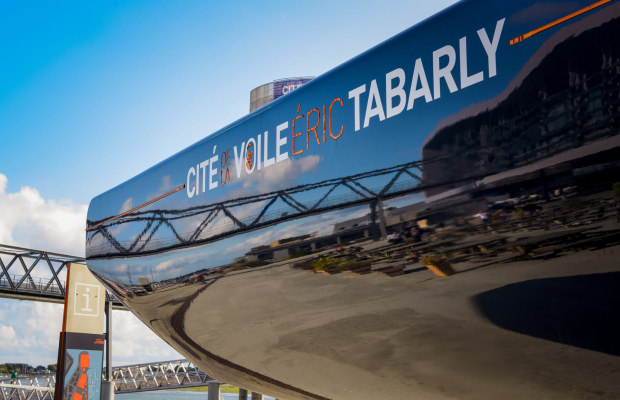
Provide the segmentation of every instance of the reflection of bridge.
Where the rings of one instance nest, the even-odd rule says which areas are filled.
[[[27,300],[45,301],[59,303],[63,303],[65,294],[65,279],[68,263],[79,263],[84,264],[85,260],[81,257],[0,244],[0,297],[13,298]],[[114,299],[114,308],[125,309],[121,303]],[[107,300],[113,299],[107,292]]]
[[[577,65],[558,64],[573,47],[559,46],[552,51],[559,57],[546,56],[535,70],[504,100],[491,99],[485,111],[460,115],[459,120],[444,127],[427,139],[423,149],[423,161],[415,161],[391,167],[289,188],[278,191],[179,210],[157,209],[130,213],[104,224],[105,219],[87,222],[92,228],[88,234],[87,251],[89,257],[137,256],[179,247],[201,244],[266,226],[319,213],[362,204],[375,204],[384,199],[426,190],[433,194],[433,186],[444,186],[530,166],[535,163],[561,156],[572,150],[579,159],[589,154],[579,154],[586,146],[618,134],[618,123],[620,79],[617,72],[620,65],[614,55],[608,52],[611,44],[601,44],[600,49],[587,46],[583,35],[574,39],[576,48],[603,58],[603,66],[587,57],[579,59]],[[143,228],[125,241],[115,233],[130,224]],[[547,94],[545,87],[539,87],[539,82],[544,82],[555,90]],[[428,182],[443,182],[432,186]],[[424,168],[424,182],[421,177]]]
[[[171,361],[159,362],[113,367],[112,372],[115,393],[126,393],[208,386],[212,388],[221,383],[200,370],[187,360],[173,360]],[[56,376],[51,374],[12,379],[8,378],[0,379],[0,399],[4,400],[23,399],[32,399],[45,400],[53,398]]]
[[[67,267],[69,263],[85,263],[84,259],[80,257],[0,244],[0,297],[60,303],[64,302]],[[220,382],[208,376],[187,360],[174,360],[169,361],[113,367],[111,372],[115,393],[125,393],[158,390],[175,389],[187,387],[209,386],[213,392],[219,392]],[[56,374],[46,374],[16,378],[0,378],[0,400],[22,400],[26,399],[53,400],[56,380]],[[123,304],[114,299],[114,308],[125,309]],[[110,294],[106,293],[108,301],[114,298]]]
[[[88,221],[89,226],[93,226],[87,237],[87,251],[89,257],[110,256],[136,256],[174,248],[206,243],[248,231],[298,218],[357,205],[366,204],[373,206],[380,200],[386,199],[427,189],[421,179],[421,167],[434,161],[414,161],[404,164],[345,177],[331,179],[315,183],[297,186],[282,190],[248,197],[226,200],[221,202],[179,210],[162,210],[138,211],[120,217],[106,224],[101,224],[105,219],[98,221]],[[133,223],[143,223],[143,230],[129,240],[125,241],[117,239],[111,228],[126,226]],[[178,225],[190,221],[196,228],[183,233]],[[167,239],[154,238],[158,230],[167,230],[171,232]],[[243,213],[247,213],[248,209],[257,211],[246,217],[239,217]],[[101,239],[102,244],[94,243],[95,238]],[[303,197],[310,200],[302,200],[298,197]]]

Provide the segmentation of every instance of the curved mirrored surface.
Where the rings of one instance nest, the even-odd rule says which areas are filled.
[[[620,398],[620,320],[620,135],[620,6],[615,2],[518,2],[466,1],[403,33],[253,113],[90,202],[87,236],[88,266],[151,329],[206,372],[223,381],[283,399],[397,399],[419,397],[427,399],[534,398]]]

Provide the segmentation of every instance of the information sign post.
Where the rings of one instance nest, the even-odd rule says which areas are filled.
[[[70,264],[68,268],[62,329],[60,340],[55,400],[96,400],[100,399],[103,358],[105,339],[103,332],[105,309],[105,289],[90,272],[86,266],[81,264]]]

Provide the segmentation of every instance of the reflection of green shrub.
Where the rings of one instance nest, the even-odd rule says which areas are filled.
[[[332,268],[337,264],[333,262],[333,257],[321,257],[319,258],[311,261],[310,264],[315,271],[326,271]]]
[[[286,258],[288,259],[292,259],[301,257],[307,255],[312,254],[312,251],[310,250],[303,250],[296,252]]]
[[[240,270],[247,268],[259,267],[260,266],[267,265],[268,263],[267,261],[263,260],[255,260],[249,261],[244,259],[244,260],[237,262],[235,267],[232,269],[233,271]]]
[[[612,188],[613,194],[616,196],[620,196],[620,181],[613,183]]]
[[[248,267],[257,267],[265,265],[269,264],[267,263],[269,262],[262,260],[256,260],[252,261],[248,261],[245,265]]]
[[[340,258],[330,257],[321,257],[301,264],[300,267],[307,269],[311,269],[315,271],[324,271],[332,273],[336,273],[363,267],[367,265],[363,263],[355,260],[351,260]]]

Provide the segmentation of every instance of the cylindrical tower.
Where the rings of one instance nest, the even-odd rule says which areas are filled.
[[[292,77],[278,80],[256,87],[250,93],[250,113],[275,99],[292,91],[298,87],[313,79],[315,77]]]

